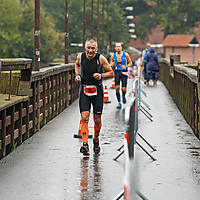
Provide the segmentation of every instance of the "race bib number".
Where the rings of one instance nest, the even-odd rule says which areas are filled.
[[[124,75],[129,76],[129,72],[120,72]]]
[[[93,96],[97,95],[97,87],[94,85],[87,85],[85,86],[84,87],[84,94],[86,94],[88,96]]]

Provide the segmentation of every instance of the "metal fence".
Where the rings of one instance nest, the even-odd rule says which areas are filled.
[[[153,151],[157,151],[156,150],[139,132],[138,115],[139,111],[140,111],[146,116],[148,120],[153,121],[153,116],[149,113],[148,109],[150,109],[148,104],[142,99],[142,97],[141,93],[146,93],[142,90],[141,83],[141,69],[139,65],[138,68],[138,75],[134,77],[134,79],[132,83],[132,90],[133,98],[132,102],[130,106],[126,108],[125,115],[125,129],[123,145],[118,149],[118,150],[122,152],[116,157],[113,159],[116,160],[123,154],[125,155],[124,168],[124,190],[113,199],[116,200],[122,199],[123,195],[125,200],[136,199],[141,199],[146,200],[148,199],[145,195],[141,193],[137,187],[137,174],[135,164],[135,145],[138,145],[154,162],[156,159],[137,141],[137,137],[140,137]],[[125,149],[122,151],[120,150]]]

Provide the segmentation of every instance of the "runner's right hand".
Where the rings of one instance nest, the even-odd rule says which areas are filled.
[[[75,82],[80,82],[81,80],[81,76],[79,74],[77,77],[76,75]]]

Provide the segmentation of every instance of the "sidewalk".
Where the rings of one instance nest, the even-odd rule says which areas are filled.
[[[105,104],[103,116],[103,124],[100,141],[101,145],[101,154],[98,156],[93,155],[92,148],[92,139],[89,140],[90,150],[91,153],[89,159],[83,158],[79,151],[81,143],[78,139],[73,139],[73,134],[78,132],[80,117],[78,105],[78,101],[75,102],[62,113],[50,122],[31,138],[26,141],[19,147],[5,158],[0,161],[0,188],[1,200],[70,200],[112,200],[123,188],[123,169],[124,159],[122,155],[117,162],[112,160],[119,153],[115,150],[123,144],[124,119],[125,107],[129,105],[131,101],[131,81],[129,81],[129,94],[127,94],[128,103],[120,111],[116,110],[117,103],[114,89],[110,89],[112,80],[106,81],[111,104]],[[159,81],[157,87],[143,87],[148,96],[143,98],[150,106],[154,121],[150,122],[142,113],[139,113],[139,133],[143,135],[152,145],[156,147],[157,151],[151,153],[158,160],[153,162],[139,147],[136,147],[136,155],[138,174],[139,190],[151,200],[199,200],[200,192],[200,141],[196,138],[173,102],[167,91],[162,83]],[[91,135],[93,132],[93,125],[91,116],[89,126]],[[144,145],[147,150],[149,148]]]

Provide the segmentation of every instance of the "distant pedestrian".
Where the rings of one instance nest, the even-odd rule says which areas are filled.
[[[149,53],[147,56],[147,61],[146,70],[148,74],[149,81],[149,85],[152,86],[156,84],[157,79],[156,75],[158,71],[159,72],[158,56],[155,52],[155,49],[154,48],[150,48]]]
[[[114,66],[115,76],[115,83],[116,95],[118,103],[117,109],[121,109],[122,106],[121,105],[120,86],[120,81],[122,84],[122,101],[125,105],[126,101],[126,99],[125,94],[126,96],[126,91],[128,75],[128,67],[130,67],[132,66],[132,62],[130,57],[129,54],[123,51],[122,50],[122,44],[120,43],[116,43],[115,46],[115,51],[114,55],[111,56],[111,60],[110,63],[113,68]]]
[[[142,61],[143,69],[144,83],[148,85],[149,79],[148,74],[146,69],[147,61],[147,56],[149,52],[149,50],[151,46],[151,45],[152,44],[148,43],[147,42],[146,47],[143,51],[142,54]]]
[[[79,105],[81,116],[81,131],[83,144],[80,149],[80,152],[84,155],[88,155],[89,153],[88,137],[89,133],[88,125],[90,113],[91,103],[93,107],[94,130],[93,149],[96,155],[100,152],[99,140],[99,136],[101,128],[102,123],[101,122],[101,118],[103,107],[104,99],[104,95],[102,81],[103,78],[112,78],[114,74],[112,69],[106,58],[102,55],[97,52],[97,42],[92,38],[85,41],[85,52],[78,54],[77,59],[75,65],[75,73],[76,71],[75,80],[77,82],[81,82],[79,96]],[[102,66],[105,72],[103,73]]]

